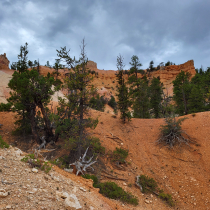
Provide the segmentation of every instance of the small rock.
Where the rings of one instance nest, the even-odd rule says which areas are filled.
[[[66,207],[70,207],[72,209],[82,209],[82,208],[76,195],[72,194],[68,196],[69,197],[65,199],[64,203]]]
[[[64,171],[71,173],[73,173],[73,169],[70,169],[64,168]]]
[[[80,190],[84,191],[85,192],[87,191],[83,188],[81,187],[80,186]]]
[[[150,201],[149,200],[145,200],[145,203],[150,204]]]
[[[123,145],[123,143],[120,144]]]
[[[4,198],[8,196],[10,194],[3,189],[0,189],[0,198]]]
[[[153,198],[153,195],[151,193],[150,197]]]
[[[38,169],[34,168],[33,167],[32,172],[37,173],[38,173]]]
[[[60,182],[60,179],[59,178],[54,176],[53,179],[58,182]]]
[[[38,189],[37,188],[33,188],[33,192],[37,192]]]
[[[124,182],[123,185],[126,186],[128,185]]]
[[[11,205],[8,205],[7,204],[6,209],[11,209],[12,208]]]

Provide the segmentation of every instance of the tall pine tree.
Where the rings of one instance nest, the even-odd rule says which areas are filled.
[[[181,71],[176,77],[176,78],[173,82],[174,89],[173,90],[173,98],[176,104],[176,112],[181,115],[185,115],[189,113],[188,102],[189,102],[189,98],[191,91],[190,76],[191,75],[187,72]]]
[[[64,85],[68,92],[66,95],[66,100],[60,98],[60,107],[58,107],[58,112],[59,116],[56,123],[57,127],[56,132],[60,132],[63,137],[67,140],[67,144],[69,145],[71,149],[70,156],[72,161],[79,158],[86,148],[90,143],[90,139],[87,130],[87,128],[91,127],[96,125],[97,121],[90,118],[88,118],[88,111],[89,101],[91,97],[91,85],[92,77],[90,72],[87,67],[87,59],[85,51],[85,42],[83,38],[81,49],[81,55],[78,61],[70,57],[69,52],[65,47],[60,50],[57,50],[59,59],[63,60],[67,64],[68,70],[67,77]]]
[[[118,72],[117,77],[118,85],[117,87],[118,107],[119,110],[121,115],[121,118],[125,124],[126,120],[127,118],[128,120],[128,122],[131,118],[131,115],[129,110],[130,104],[129,98],[128,87],[126,85],[123,75],[123,70],[124,66],[123,62],[123,58],[120,54],[117,58],[117,64]]]
[[[149,87],[150,91],[150,102],[151,108],[152,108],[154,112],[155,118],[159,118],[160,116],[161,109],[161,105],[163,90],[163,84],[161,83],[159,78],[156,78],[154,77],[151,82],[150,89]]]

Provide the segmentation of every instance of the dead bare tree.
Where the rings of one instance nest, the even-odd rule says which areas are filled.
[[[92,161],[93,157],[93,156],[87,161],[85,161],[86,155],[89,147],[88,147],[85,152],[83,156],[84,157],[80,157],[79,160],[78,160],[73,163],[68,165],[70,166],[72,165],[76,167],[77,170],[76,175],[79,175],[77,174],[82,173],[84,175],[83,171],[87,171],[85,170],[89,167],[93,169],[91,170],[95,170],[90,166],[92,165],[96,162],[98,161]]]
[[[173,117],[169,117],[165,118],[166,125],[161,125],[160,129],[160,133],[159,137],[157,141],[158,144],[162,144],[171,147],[169,148],[173,148],[176,144],[180,145],[183,143],[189,145],[189,143],[193,143],[193,141],[191,137],[184,131],[183,131],[181,127],[181,123],[186,119],[188,118],[184,117],[186,118],[181,118],[177,120],[176,119],[174,115]]]

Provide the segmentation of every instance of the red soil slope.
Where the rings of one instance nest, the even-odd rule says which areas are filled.
[[[164,119],[131,119],[133,120],[123,125],[119,117],[115,118],[110,113],[106,113],[95,111],[91,111],[93,117],[99,117],[99,123],[92,134],[100,138],[102,145],[106,147],[106,151],[113,150],[117,147],[121,147],[129,150],[129,155],[126,161],[130,162],[124,171],[114,169],[109,163],[104,156],[105,163],[120,177],[127,181],[115,181],[126,190],[131,192],[139,198],[140,202],[139,206],[135,207],[130,207],[126,205],[129,209],[170,209],[161,201],[153,196],[143,195],[134,184],[136,175],[145,174],[155,179],[158,183],[160,188],[164,189],[164,191],[171,194],[176,202],[176,209],[198,209],[202,210],[206,209],[210,209],[210,194],[209,190],[210,184],[210,165],[209,161],[210,157],[210,142],[209,138],[210,134],[210,112],[197,113],[194,117],[188,114],[187,118],[183,123],[183,129],[193,138],[197,141],[197,145],[178,147],[172,150],[156,145],[156,141],[159,133],[159,126],[164,123]],[[8,142],[12,142],[11,132],[13,128],[14,116],[12,113],[0,113],[0,120],[3,125],[1,135]],[[146,205],[145,200],[152,201]],[[102,181],[109,180],[103,177]],[[128,184],[132,184],[132,187],[128,187]]]

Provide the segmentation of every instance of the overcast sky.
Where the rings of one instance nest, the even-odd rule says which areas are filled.
[[[169,60],[177,64],[180,64],[192,59],[194,60],[195,68],[200,68],[202,64],[205,70],[210,64],[210,0],[30,0],[0,0],[0,54],[6,53],[10,63],[17,61],[17,57],[21,45],[24,45],[27,41],[29,50],[28,59],[33,61],[39,59],[41,65],[45,65],[48,60],[52,66],[57,56],[56,49],[66,46],[70,50],[70,56],[79,58],[81,41],[85,36],[87,58],[97,63],[99,69],[112,70],[116,70],[116,60],[119,53],[124,57],[125,69],[130,67],[129,63],[132,55],[137,55],[142,63],[144,69],[148,67],[151,60],[153,60],[156,67],[160,62],[166,62]]]

